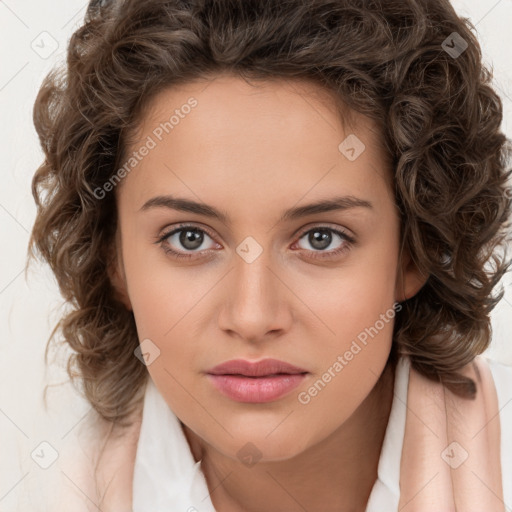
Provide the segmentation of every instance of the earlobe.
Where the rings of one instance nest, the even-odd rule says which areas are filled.
[[[398,268],[395,293],[397,302],[402,302],[416,295],[425,284],[430,276],[422,274],[408,252],[404,250]]]

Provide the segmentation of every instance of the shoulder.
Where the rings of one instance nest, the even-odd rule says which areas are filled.
[[[102,432],[104,441],[97,461],[96,474],[97,487],[100,498],[99,505],[104,512],[131,510],[132,498],[133,475],[139,436],[142,419],[141,414],[137,413],[129,417],[130,425],[124,428],[114,427],[110,424],[103,425]]]
[[[80,427],[67,442],[61,458],[61,483],[55,500],[60,506],[73,504],[73,510],[83,512],[91,510],[107,512],[131,510],[133,472],[141,422],[140,411],[129,418],[130,426],[123,428],[116,426],[101,417],[92,409]]]
[[[506,364],[485,356],[480,356],[480,360],[485,363],[489,370],[493,380],[497,394],[501,420],[510,426],[512,422],[512,364]],[[507,433],[512,431],[508,430]]]
[[[504,490],[503,488],[505,503],[512,503],[512,364],[508,364],[500,362],[485,356],[485,361],[492,375],[498,399],[501,437],[501,460]]]
[[[508,400],[512,399],[512,364],[507,364],[488,357],[484,357],[485,361],[491,370],[498,394],[499,398],[503,400],[508,399]]]

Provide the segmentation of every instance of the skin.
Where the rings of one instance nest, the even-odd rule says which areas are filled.
[[[150,339],[161,353],[147,368],[164,399],[179,418],[195,459],[201,461],[213,504],[218,511],[363,511],[377,476],[377,465],[392,402],[394,370],[385,364],[391,347],[393,320],[389,321],[307,405],[299,402],[297,395],[309,389],[350,347],[355,338],[399,302],[414,295],[425,282],[406,253],[400,253],[400,220],[393,200],[391,174],[377,128],[369,118],[354,113],[355,127],[344,126],[328,93],[315,84],[302,81],[262,81],[251,85],[236,76],[220,75],[209,81],[198,81],[163,91],[150,102],[131,149],[136,150],[159,124],[193,97],[199,102],[116,187],[119,221],[117,241],[118,265],[111,278],[127,308],[133,310],[140,340]],[[254,361],[269,357],[283,360],[309,371],[301,386],[281,399],[265,404],[239,403],[218,393],[204,373],[221,362],[240,357]],[[285,210],[337,196],[352,196],[370,202],[372,206],[316,213],[286,221],[279,220]],[[200,214],[159,207],[140,209],[150,198],[168,194],[210,204],[227,215],[226,222]],[[156,240],[181,222],[206,230],[202,244],[194,250],[180,243],[178,232],[160,245]],[[308,236],[310,228],[340,229],[354,238],[353,244],[331,231],[331,243],[319,249]],[[367,146],[357,159],[350,161],[337,147],[352,132]],[[262,253],[249,264],[235,250],[249,235],[262,247]],[[251,441],[262,458],[249,468],[236,453]],[[166,246],[194,257],[177,259],[163,250]]]

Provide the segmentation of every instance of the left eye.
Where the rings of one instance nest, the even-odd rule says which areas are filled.
[[[334,251],[341,248],[348,243],[352,241],[348,235],[341,231],[325,227],[321,227],[317,228],[314,228],[307,231],[299,238],[299,241],[305,239],[311,248],[305,247],[300,247],[302,248],[318,252],[326,250],[333,242],[333,233],[340,241],[339,245],[331,248]]]

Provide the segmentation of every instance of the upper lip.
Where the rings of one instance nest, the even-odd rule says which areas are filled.
[[[280,360],[268,358],[260,361],[254,362],[242,359],[238,359],[227,361],[216,366],[208,371],[207,373],[215,375],[237,374],[252,377],[267,376],[277,374],[295,374],[306,373],[308,371]]]

